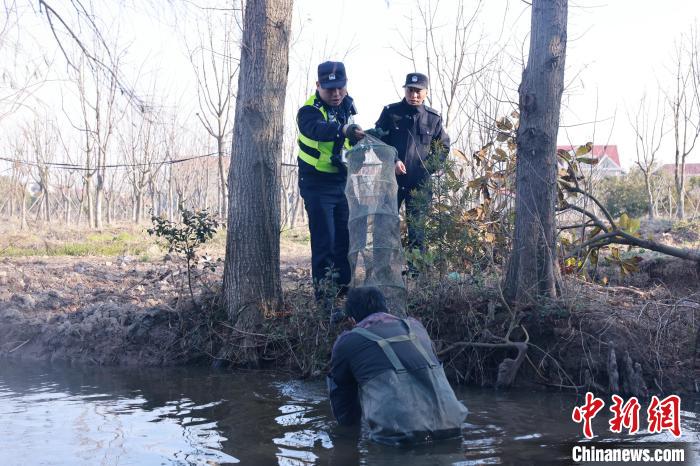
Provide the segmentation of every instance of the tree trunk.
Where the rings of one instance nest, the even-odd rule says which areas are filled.
[[[223,137],[217,137],[218,155],[218,161],[219,183],[219,193],[218,198],[220,199],[219,212],[219,216],[225,220],[227,209],[227,196],[226,187],[227,183],[223,163],[225,153],[224,150],[224,141]]]
[[[139,224],[142,222],[143,216],[144,200],[144,196],[142,191],[138,191],[137,195],[135,223]]]
[[[155,216],[159,216],[160,212],[159,213],[159,208],[157,200],[155,187],[153,182],[152,180],[149,184],[150,195],[151,203],[151,215]]]
[[[113,222],[113,199],[114,193],[110,193],[112,194],[109,196],[105,196],[106,210],[107,220],[106,220],[108,225],[111,225]]]
[[[48,190],[48,186],[47,185],[44,189],[44,195],[45,193],[44,200],[44,218],[47,223],[47,224],[51,222],[51,217],[50,194]]]
[[[675,179],[675,183],[676,191],[678,198],[677,218],[681,220],[685,218],[685,176],[684,178],[685,161],[683,161],[681,166],[676,168]],[[680,170],[680,174],[678,173]]]
[[[102,183],[99,181],[100,177],[98,174],[98,181],[96,185],[95,203],[94,212],[94,228],[101,230],[103,227],[103,217],[102,213],[103,207],[102,207],[104,199],[104,193]]]
[[[26,199],[27,197],[27,189],[26,185],[22,187],[22,191],[20,201],[20,230],[28,230],[27,217]]]
[[[655,215],[655,210],[654,198],[652,189],[651,185],[650,174],[644,173],[646,193],[647,194],[648,210],[648,219],[654,219]]]
[[[250,332],[255,332],[265,315],[276,311],[281,304],[280,253],[280,189],[279,185],[280,165],[283,153],[283,121],[287,79],[292,0],[260,0],[246,2],[243,24],[239,78],[229,176],[229,201],[226,255],[223,284],[223,296],[229,318],[241,332],[239,360],[248,365],[258,365],[257,343]]]
[[[88,228],[92,228],[94,224],[93,198],[92,195],[92,177],[90,174],[86,179],[86,190],[87,212]]]
[[[172,166],[171,164],[169,168],[168,185],[167,199],[168,209],[168,219],[171,223],[174,218],[174,199],[173,192],[174,188],[173,183]]]
[[[567,37],[568,0],[534,0],[532,4],[531,37],[528,61],[519,90],[520,125],[517,134],[516,199],[516,214],[513,246],[504,285],[505,297],[519,307],[527,307],[536,303],[541,296],[555,296],[558,267],[556,256],[555,218],[557,165],[556,148],[561,98],[564,85],[564,73]]]

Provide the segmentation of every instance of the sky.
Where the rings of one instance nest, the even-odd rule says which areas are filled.
[[[658,85],[669,85],[674,41],[700,19],[700,0],[580,0],[570,1],[565,82],[567,86],[562,102],[560,144],[581,144],[593,139],[596,144],[617,144],[624,167],[630,168],[634,159],[634,141],[627,114],[634,111],[644,93],[656,94]],[[418,18],[417,0],[296,0],[293,18],[294,37],[291,45],[287,119],[290,125],[296,108],[314,91],[316,64],[328,59],[344,61],[349,79],[348,90],[355,100],[359,112],[358,121],[364,128],[373,126],[383,106],[401,99],[404,74],[415,71],[412,64],[399,55],[406,50],[401,39],[410,33],[410,17]],[[138,7],[134,14],[134,4],[111,1],[96,3],[98,15],[104,18],[105,33],[118,35],[119,43],[129,48],[127,59],[133,81],[146,94],[154,88],[187,114],[195,127],[194,111],[196,96],[191,66],[187,57],[185,42],[191,43],[196,34],[196,26],[192,20],[198,13],[193,1],[184,2],[172,9],[161,8],[158,0],[149,8]],[[520,52],[527,49],[531,7],[521,0],[488,0],[483,3],[474,30],[487,42],[498,43],[497,50],[509,58],[510,71],[505,79],[514,93],[521,74]],[[40,46],[30,53],[49,56],[58,77],[66,67],[44,20],[30,10],[22,17],[22,27]],[[421,5],[436,7],[437,32],[449,31],[457,0],[421,0]],[[35,95],[58,113],[66,98],[57,101],[56,88],[67,84],[59,79]],[[664,163],[672,161],[670,133],[662,150]],[[689,160],[700,162],[699,147]],[[464,1],[468,12],[473,10],[474,1]],[[414,41],[420,47],[420,37]]]
[[[657,83],[668,85],[674,41],[700,19],[700,0],[585,0],[569,2],[568,38],[565,81],[567,88],[563,97],[559,143],[579,145],[593,139],[596,144],[617,144],[620,151],[623,166],[630,167],[635,157],[634,137],[626,113],[635,111],[643,93],[656,93]],[[397,57],[396,48],[400,46],[398,31],[405,31],[409,25],[406,17],[416,10],[416,2],[411,0],[355,0],[351,2],[306,0],[298,2],[312,22],[314,42],[323,36],[340,49],[348,42],[354,45],[346,60],[350,79],[349,90],[357,102],[361,123],[372,126],[384,105],[396,100],[406,73],[413,71],[408,62]],[[506,47],[516,48],[529,43],[530,7],[522,1],[490,0],[484,6],[479,23],[492,38],[499,37]],[[431,2],[449,15],[456,1]],[[664,162],[672,161],[672,147],[664,145]],[[691,157],[691,161],[700,162],[700,148]],[[517,68],[510,79],[521,80]],[[325,26],[332,22],[336,25],[332,29]],[[670,133],[665,140],[671,142]]]

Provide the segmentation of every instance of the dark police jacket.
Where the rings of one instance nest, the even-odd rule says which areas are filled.
[[[333,154],[340,154],[345,140],[342,130],[343,126],[348,123],[356,112],[353,99],[349,95],[345,97],[338,107],[331,107],[323,103],[317,91],[313,105],[305,105],[300,108],[297,114],[297,123],[300,133],[310,139],[321,142],[334,142]],[[338,185],[345,186],[346,172],[343,168],[337,173],[322,173],[309,164],[298,158],[299,174],[299,187],[310,187],[328,185]],[[328,116],[327,121],[320,110],[323,106]]]
[[[331,361],[331,370],[327,379],[331,404],[334,415],[340,424],[349,425],[358,423],[361,418],[367,421],[371,439],[382,443],[399,444],[420,442],[428,438],[442,438],[458,435],[467,410],[456,397],[433,350],[431,341],[424,327],[416,320],[411,318],[404,320],[387,313],[374,313],[364,319],[351,331],[341,334],[334,345]]]
[[[403,101],[387,105],[383,110],[375,126],[390,133],[382,138],[383,142],[397,148],[399,159],[405,164],[407,172],[405,175],[397,175],[397,181],[400,187],[411,189],[418,187],[434,170],[429,170],[424,163],[432,157],[439,157],[441,161],[448,155],[450,140],[442,126],[442,119],[438,111],[424,105],[417,107],[409,105],[403,98]]]

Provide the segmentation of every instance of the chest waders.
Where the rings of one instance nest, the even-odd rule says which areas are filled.
[[[428,351],[419,340],[409,321],[401,320],[408,330],[408,334],[384,338],[364,328],[356,327],[351,331],[378,344],[394,368],[381,373],[360,386],[360,401],[364,420],[367,422],[372,440],[382,443],[396,445],[425,442],[430,440],[455,437],[461,435],[461,426],[468,412],[467,408],[457,399],[444,373],[442,366],[429,355]],[[427,363],[427,367],[409,371],[404,367],[391,344],[409,341]]]

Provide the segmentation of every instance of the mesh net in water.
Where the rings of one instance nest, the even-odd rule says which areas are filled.
[[[350,238],[349,259],[352,271],[352,279],[351,286],[377,286],[385,295],[389,308],[394,314],[404,316],[406,311],[406,289],[402,274],[405,263],[400,238],[400,221],[397,206],[397,184],[394,170],[396,149],[371,136],[367,136],[346,153],[348,174],[345,192],[349,207],[349,234]]]

